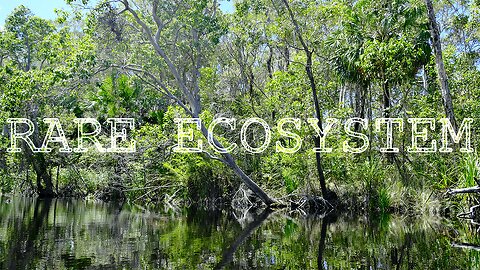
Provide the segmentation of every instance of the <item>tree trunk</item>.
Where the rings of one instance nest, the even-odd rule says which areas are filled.
[[[437,68],[438,77],[440,85],[446,117],[449,119],[455,131],[457,131],[457,125],[455,117],[453,108],[453,104],[449,87],[443,59],[440,38],[439,28],[436,20],[434,8],[431,0],[425,0],[427,9],[431,34],[431,39],[434,52],[435,56],[435,60]]]
[[[130,8],[128,0],[121,0],[125,8],[134,18],[138,25],[140,25],[149,41],[154,48],[157,55],[164,60],[169,70],[174,77],[181,91],[182,91],[190,105],[191,109],[190,109],[178,98],[169,92],[168,97],[172,98],[190,115],[197,119],[201,111],[201,103],[197,78],[201,75],[199,71],[200,65],[200,58],[197,58],[195,69],[194,83],[192,83],[194,87],[193,93],[186,83],[186,82],[175,65],[170,59],[167,54],[158,43],[151,30],[143,20],[140,17],[134,9]],[[240,169],[231,155],[227,153],[223,155],[225,159],[224,161],[259,198],[268,206],[272,206],[276,201],[271,198],[249,177]],[[158,1],[153,1],[153,12],[152,16],[158,27],[160,27],[159,23],[159,19],[156,15],[156,11],[158,7]],[[206,139],[208,137],[208,132],[205,126],[202,123],[201,130]],[[217,146],[222,147],[220,143],[213,137],[214,142]],[[198,34],[195,34],[193,38],[198,44]],[[197,57],[202,57],[198,46],[196,48],[199,53]]]
[[[37,153],[30,156],[32,164],[36,174],[36,181],[38,193],[39,197],[55,197],[56,195],[52,181],[52,178],[48,170],[45,159],[42,153]]]
[[[317,92],[316,85],[312,70],[311,68],[312,64],[312,54],[309,52],[307,52],[307,59],[306,72],[309,79],[312,92],[313,99],[315,111],[315,116],[318,120],[317,122],[320,130],[324,130],[323,129],[322,119],[319,105]],[[315,153],[316,159],[316,165],[323,197],[327,196],[328,192],[327,186],[321,161],[322,161],[321,155],[320,151]],[[315,136],[314,141],[316,148],[320,148],[320,137]]]
[[[25,70],[26,71],[28,72],[31,68],[31,46],[29,40],[29,36],[27,32],[26,37],[27,54],[27,56]]]
[[[45,157],[43,153],[33,153],[26,143],[24,141],[22,144],[23,150],[26,156],[28,163],[32,164],[34,170],[36,175],[36,183],[38,195],[41,197],[56,197],[56,193],[54,191],[54,186],[52,182],[52,178],[48,170],[47,161],[46,163]],[[33,142],[37,145],[39,145],[40,139],[37,133],[33,133]],[[38,126],[34,129],[38,130]]]
[[[310,83],[310,87],[312,92],[313,100],[315,111],[315,116],[318,120],[317,122],[320,130],[323,130],[322,119],[318,99],[316,84],[313,73],[312,68],[312,57],[313,51],[309,49],[303,38],[301,33],[300,28],[290,7],[287,0],[282,0],[288,12],[292,22],[294,26],[295,32],[305,52],[307,58],[306,63],[305,69]],[[328,199],[333,193],[327,189],[326,182],[321,161],[321,154],[318,152],[315,153],[316,159],[316,165],[323,197],[328,201]],[[320,147],[320,138],[317,136],[315,136],[314,141],[316,149]]]
[[[391,105],[390,98],[390,91],[389,87],[388,82],[385,82],[382,84],[383,88],[383,106],[384,112],[383,110],[383,115],[385,118],[389,118],[390,116],[390,109]]]
[[[59,178],[60,166],[62,165],[58,164],[57,166],[56,177],[56,182],[55,191],[58,195],[59,182]]]
[[[480,251],[480,246],[478,245],[467,243],[452,243],[451,246],[457,248],[461,248],[468,249],[476,251]]]
[[[447,194],[451,195],[460,194],[476,193],[480,193],[480,188],[479,186],[475,186],[475,187],[464,188],[456,189],[449,189],[447,190]]]
[[[285,46],[284,51],[284,55],[285,61],[284,70],[282,71],[287,71],[289,70],[290,58],[290,52],[288,46]]]
[[[365,118],[365,105],[367,96],[366,93],[366,87],[362,85],[355,85],[356,90],[355,93],[355,106],[356,116],[363,119]],[[354,127],[354,131],[356,132],[360,132],[360,125],[359,123],[355,123]]]
[[[273,56],[273,50],[271,46],[272,45],[268,45],[269,49],[269,56],[267,60],[267,69],[269,78],[272,79],[273,77],[273,68],[272,64]]]
[[[232,155],[228,153],[223,154],[224,159],[224,163],[230,167],[235,173],[247,186],[255,194],[268,206],[270,206],[276,202],[274,199],[270,198],[270,196],[264,191],[236,164],[235,160]],[[208,138],[208,131],[202,122],[201,127],[201,131],[205,138]],[[214,144],[223,149],[223,145],[214,137],[213,138]]]

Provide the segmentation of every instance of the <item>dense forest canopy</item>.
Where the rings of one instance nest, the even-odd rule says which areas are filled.
[[[404,125],[402,130],[385,137],[387,124],[376,129],[375,118],[397,118],[406,123],[408,118],[448,119],[451,130],[423,122],[417,129],[430,128],[422,147],[426,147],[434,141],[443,142],[447,131],[453,133],[463,130],[462,120],[466,118],[478,119],[480,115],[479,25],[480,21],[480,3],[476,1],[387,0],[333,1],[303,0],[237,0],[233,13],[224,13],[216,0],[116,0],[95,2],[66,0],[72,7],[71,11],[58,11],[55,21],[39,18],[24,6],[17,7],[8,17],[0,33],[0,119],[4,126],[0,144],[1,193],[22,192],[44,196],[91,196],[107,200],[120,198],[139,203],[231,203],[242,206],[262,202],[270,206],[281,205],[306,199],[327,207],[337,204],[383,211],[399,210],[434,211],[444,189],[476,185],[480,161],[476,153],[413,153],[409,150],[413,125]],[[34,124],[33,143],[39,146],[48,127],[41,118],[60,118],[67,138],[75,142],[79,135],[73,118],[96,118],[102,125],[110,118],[135,118],[136,129],[128,137],[138,143],[136,153],[101,153],[93,151],[78,153],[33,153],[24,142],[20,153],[5,152],[10,143],[7,118],[29,118]],[[256,123],[240,136],[230,121],[216,126],[214,136],[208,136],[208,124],[219,118],[235,118],[238,130],[248,119],[259,118],[272,128],[271,141],[280,143],[280,147],[298,149],[293,153],[277,152],[275,147],[261,148],[267,131]],[[199,118],[202,122],[190,125],[195,131],[187,136],[207,142],[199,153],[178,153],[174,151],[179,139],[177,118]],[[226,151],[217,151],[235,143],[240,146],[245,139],[252,148],[263,149],[254,154],[240,147]],[[348,124],[349,128],[328,129],[334,119],[359,119]],[[112,130],[107,125],[98,136],[100,143],[107,144]],[[394,153],[382,153],[379,149],[393,142],[399,150]],[[351,148],[363,148],[361,153],[343,152],[345,140]],[[276,124],[283,118],[301,119],[284,123],[285,131]],[[333,150],[323,153],[311,150],[326,145]],[[480,121],[472,121],[472,134],[478,133]],[[472,136],[471,146],[476,149],[480,138]],[[463,141],[458,140],[453,147],[465,149]],[[331,133],[324,139],[317,134]],[[352,132],[364,135],[351,138]],[[297,137],[303,139],[299,149]]]

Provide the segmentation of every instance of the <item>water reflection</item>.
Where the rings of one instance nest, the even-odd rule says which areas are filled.
[[[248,239],[251,235],[268,217],[272,212],[270,209],[265,209],[259,216],[255,216],[252,222],[251,222],[246,226],[235,240],[223,253],[220,263],[216,267],[216,269],[222,269],[233,261],[235,253],[240,245],[242,245],[244,241]]]
[[[433,218],[427,218],[412,220],[390,216],[350,218],[346,216],[303,217],[284,212],[259,211],[240,214],[225,210],[211,211],[192,208],[179,212],[167,211],[160,213],[151,213],[126,205],[106,204],[80,201],[58,200],[35,200],[23,198],[4,198],[0,199],[0,268],[7,269],[258,269],[478,269],[480,265],[479,239],[476,233],[477,227],[467,222],[450,222]]]
[[[329,219],[325,218],[324,218],[321,223],[322,224],[319,243],[318,254],[317,265],[319,270],[325,269],[329,269],[328,268],[327,262],[323,259],[323,255],[325,247],[326,237]]]

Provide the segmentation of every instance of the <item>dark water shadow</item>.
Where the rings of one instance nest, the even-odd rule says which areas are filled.
[[[327,264],[326,266],[326,261],[324,258],[324,253],[326,245],[326,238],[329,224],[335,223],[338,217],[336,212],[332,212],[331,213],[327,213],[321,220],[321,230],[319,243],[317,261],[317,266],[319,270],[328,269]]]
[[[11,231],[9,237],[9,242],[14,243],[10,248],[8,252],[8,260],[4,261],[3,269],[32,269],[32,263],[36,253],[37,245],[37,239],[44,230],[47,225],[48,217],[52,203],[52,199],[37,199],[34,203],[34,210],[33,215],[30,219],[30,212],[24,210],[21,224]]]
[[[325,219],[322,220],[321,235],[319,243],[319,248],[317,261],[318,269],[320,270],[327,269],[326,267],[324,268],[325,265],[324,264],[323,254],[325,249],[325,244],[327,231],[328,223]]]

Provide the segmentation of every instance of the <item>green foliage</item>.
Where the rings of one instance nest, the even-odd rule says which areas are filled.
[[[479,179],[478,179],[480,164],[477,156],[471,155],[467,155],[469,156],[465,157],[463,163],[464,163],[463,168],[463,181],[462,186],[471,187],[477,185]]]
[[[173,195],[185,201],[207,201],[216,197],[228,198],[239,187],[238,180],[226,165],[203,154],[180,154],[171,152],[177,141],[176,117],[190,117],[189,111],[196,111],[207,126],[215,117],[236,117],[238,130],[232,132],[226,127],[216,128],[217,138],[222,143],[240,143],[238,131],[245,118],[262,117],[272,128],[272,146],[277,140],[292,146],[292,141],[278,135],[276,123],[282,117],[310,118],[314,116],[310,81],[305,72],[307,55],[299,39],[299,33],[312,54],[312,69],[317,88],[322,116],[344,119],[352,117],[368,117],[369,127],[361,131],[370,138],[371,146],[365,153],[354,155],[341,152],[343,140],[348,139],[340,124],[329,136],[327,144],[337,150],[323,155],[322,161],[329,188],[340,194],[343,201],[350,200],[378,212],[404,209],[427,202],[436,204],[429,192],[441,193],[445,188],[475,186],[478,175],[478,158],[457,153],[441,155],[407,153],[411,130],[394,134],[394,142],[402,152],[393,156],[380,154],[377,150],[384,145],[384,135],[374,132],[373,119],[384,115],[384,99],[387,95],[391,104],[389,112],[392,117],[441,117],[444,112],[436,75],[435,61],[429,41],[428,20],[423,2],[415,0],[383,1],[288,1],[299,30],[294,24],[282,1],[236,1],[234,14],[225,14],[210,0],[159,1],[153,17],[153,2],[130,0],[132,10],[124,10],[123,3],[104,1],[97,3],[75,1],[93,7],[89,13],[57,11],[58,19],[51,21],[39,18],[24,6],[19,6],[8,17],[0,34],[0,120],[10,117],[58,117],[65,123],[76,117],[93,117],[102,121],[111,117],[134,117],[137,127],[131,138],[136,140],[138,152],[128,156],[93,153],[62,155],[57,152],[45,155],[48,171],[54,171],[60,165],[60,189],[72,186],[90,195],[114,185],[125,192],[130,200],[156,203]],[[457,118],[480,117],[478,53],[479,3],[459,3],[466,12],[441,17],[443,52]],[[232,153],[239,166],[263,188],[276,197],[318,193],[319,187],[311,128],[302,121],[302,127],[294,132],[304,139],[302,149],[294,154],[280,154],[270,147],[263,154],[251,155],[240,149]],[[33,167],[23,154],[2,154],[0,160],[2,192],[16,191],[28,185],[34,177],[31,171],[25,184],[17,184]],[[195,129],[194,138],[204,140],[205,150],[221,158],[208,144],[202,133]],[[70,140],[77,136],[73,125],[66,125],[66,133]],[[84,177],[85,185],[74,182],[79,171]],[[451,6],[441,1],[436,5],[451,12]],[[8,138],[0,137],[0,146],[7,147]],[[263,132],[252,132],[252,138],[261,139]],[[109,137],[106,129],[99,138],[104,142]],[[474,132],[480,132],[480,125],[476,121],[472,127]],[[45,126],[39,123],[40,134],[44,134]],[[474,136],[472,144],[477,146],[480,141]],[[440,140],[436,134],[430,139]],[[19,170],[15,164],[23,164]]]
[[[111,76],[106,78],[104,82],[100,86],[98,92],[92,97],[92,101],[94,101],[99,108],[99,112],[109,117],[117,117],[135,114],[135,103],[139,96],[140,90],[139,85],[133,85],[127,76],[123,74],[116,75],[112,73]]]

